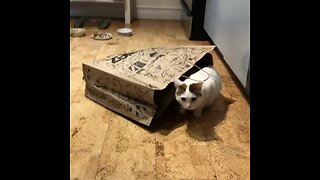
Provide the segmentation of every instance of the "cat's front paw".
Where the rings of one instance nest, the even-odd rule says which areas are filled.
[[[201,117],[202,113],[202,111],[200,110],[194,110],[193,113],[194,117],[198,118]]]
[[[182,108],[180,108],[179,112],[180,114],[184,114],[188,111],[186,109]]]

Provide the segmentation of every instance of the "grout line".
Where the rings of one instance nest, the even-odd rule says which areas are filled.
[[[82,82],[78,89],[71,102],[70,107],[72,105],[76,97],[77,96],[80,89],[83,83],[83,80]]]
[[[209,150],[209,146],[208,142],[210,141],[207,141],[208,139],[205,134],[204,131],[203,125],[202,127],[201,125],[202,132],[205,139],[206,146],[207,148],[206,149],[210,157],[211,161],[209,161],[210,165],[213,167],[214,175],[216,175],[217,177],[217,175],[214,162],[212,159],[213,158],[214,159],[215,158],[213,154],[212,155]],[[215,132],[214,129],[213,131]]]
[[[110,129],[110,125],[112,121],[110,121],[108,124],[108,126],[105,132],[105,135],[103,143],[100,154],[98,163],[97,164],[96,172],[95,173],[95,178],[94,178],[95,180],[98,173],[99,167],[99,166],[101,162],[101,157],[104,151],[105,144],[106,138],[108,134],[108,130]],[[103,44],[99,49],[95,57],[93,58],[96,59],[98,58],[96,57],[100,54],[101,50],[104,46]],[[111,120],[111,119],[112,113],[109,113],[109,120]],[[105,111],[104,113],[106,113]]]
[[[157,159],[157,145],[156,141],[157,143],[156,133],[155,131],[155,159],[156,157],[155,162],[155,176],[156,174],[155,179],[157,180],[158,179],[157,176],[158,172],[157,171],[157,164],[158,166],[157,162],[158,164]]]
[[[109,128],[110,124],[108,122],[108,126],[105,132],[105,135],[103,143],[100,154],[98,164],[97,162],[97,166],[95,174],[95,178],[94,178],[95,180],[97,175],[99,168],[98,170],[101,161],[101,157],[104,151],[105,143]],[[110,113],[109,112],[110,116],[109,114],[109,119],[111,119],[112,114]],[[105,111],[104,113],[106,113]]]

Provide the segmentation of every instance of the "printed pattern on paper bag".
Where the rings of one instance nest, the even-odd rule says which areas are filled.
[[[173,82],[174,78],[179,77],[188,70],[200,59],[207,53],[213,50],[214,46],[194,46],[190,47],[182,47],[168,48],[164,47],[144,49],[142,50],[111,56],[101,60],[92,61],[91,65],[97,68],[119,77],[127,80],[155,90],[159,90],[163,89],[171,82]]]

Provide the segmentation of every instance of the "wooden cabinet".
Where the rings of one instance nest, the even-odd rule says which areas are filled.
[[[131,24],[131,0],[70,0],[70,2],[85,2],[102,3],[123,3],[125,11],[124,10],[125,18],[125,24]]]

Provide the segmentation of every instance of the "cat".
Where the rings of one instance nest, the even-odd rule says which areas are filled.
[[[176,79],[174,81],[174,85],[176,88],[175,97],[181,106],[180,114],[182,114],[189,110],[193,110],[193,115],[196,117],[201,117],[202,111],[205,107],[210,106],[216,100],[220,93],[221,89],[221,78],[217,71],[211,66],[205,67],[193,74],[187,79],[183,81]]]

